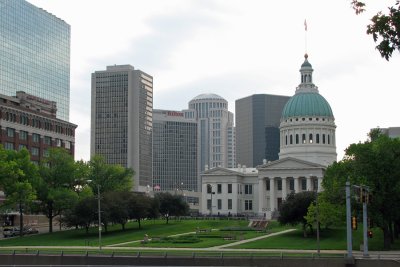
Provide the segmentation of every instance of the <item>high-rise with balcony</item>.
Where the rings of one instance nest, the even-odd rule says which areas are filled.
[[[92,74],[91,103],[91,156],[95,155],[102,155],[108,164],[119,164],[125,167],[131,168],[135,171],[134,180],[134,186],[133,190],[145,192],[152,184],[152,122],[153,100],[153,77],[139,70],[135,70],[133,66],[129,65],[115,65],[111,66],[107,66],[106,70],[96,71]]]
[[[0,0],[0,93],[9,96],[15,96],[17,91],[23,91],[34,96],[58,103],[57,104],[57,118],[69,122],[70,81],[70,26],[66,22],[42,9],[31,4],[24,0]]]

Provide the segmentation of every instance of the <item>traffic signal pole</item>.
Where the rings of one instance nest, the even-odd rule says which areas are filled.
[[[352,237],[351,218],[351,211],[350,192],[350,182],[348,181],[347,180],[345,189],[346,195],[346,214],[347,234],[347,258],[351,259],[353,258],[352,253]]]
[[[367,204],[365,200],[363,202],[363,257],[369,257],[368,250],[368,243],[367,230],[368,226],[367,219]]]

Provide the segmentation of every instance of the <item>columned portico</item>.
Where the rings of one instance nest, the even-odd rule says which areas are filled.
[[[287,196],[287,177],[283,177],[281,178],[282,180],[282,200],[285,200]]]
[[[299,187],[299,183],[300,177],[293,177],[294,179],[294,189],[295,193],[296,193],[300,192]]]
[[[272,213],[276,208],[276,200],[275,183],[275,177],[271,177],[269,178],[270,186],[270,209]]]
[[[258,209],[259,214],[263,214],[264,213],[266,209],[265,204],[266,204],[265,201],[266,182],[266,178],[262,177],[263,178],[259,178],[259,187],[258,185],[259,193],[259,211]]]

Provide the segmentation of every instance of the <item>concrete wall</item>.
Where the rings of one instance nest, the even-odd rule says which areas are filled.
[[[293,267],[306,267],[310,266],[317,267],[343,267],[347,266],[364,267],[374,267],[372,266],[386,267],[399,266],[399,262],[392,260],[377,260],[359,259],[354,261],[354,263],[348,262],[343,258],[329,259],[324,258],[318,259],[307,258],[289,259],[254,257],[215,257],[211,258],[201,257],[170,257],[148,257],[126,256],[113,256],[109,255],[95,256],[72,256],[50,255],[14,255],[0,255],[0,260],[1,266],[16,266],[20,265],[29,266],[62,265],[66,266],[70,265],[123,265],[162,266],[256,266]]]

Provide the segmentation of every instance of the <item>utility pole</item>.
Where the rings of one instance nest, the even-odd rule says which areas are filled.
[[[348,181],[347,180],[345,189],[346,195],[346,215],[347,235],[347,258],[351,259],[353,258],[352,251],[352,238],[351,219],[351,208],[350,189],[350,182]]]

